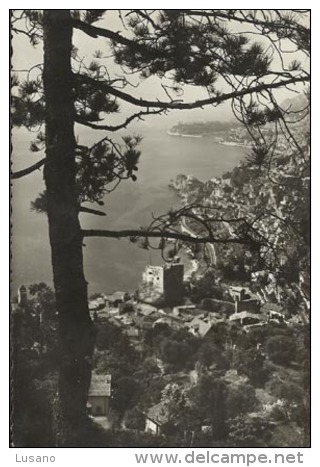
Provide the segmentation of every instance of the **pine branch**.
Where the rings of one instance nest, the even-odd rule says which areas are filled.
[[[160,25],[155,23],[156,22],[152,19],[151,15],[146,13],[141,10],[134,10],[131,12],[129,12],[129,14],[134,13],[141,17],[145,20],[150,23],[155,30],[159,30],[161,27]]]
[[[100,229],[83,229],[82,232],[83,237],[100,237],[121,239],[122,238],[159,238],[180,240],[189,243],[199,244],[216,243],[227,244],[225,243],[251,245],[259,243],[250,238],[216,238],[211,235],[204,237],[197,237],[177,232],[167,231],[130,230],[125,230],[115,231]]]
[[[282,30],[288,28],[288,24],[283,24],[279,19],[278,21],[274,20],[260,19],[251,15],[247,15],[242,12],[242,16],[237,16],[236,13],[230,13],[232,12],[225,13],[221,10],[180,10],[180,12],[185,14],[189,16],[205,18],[212,18],[239,22],[243,24],[250,24],[256,26],[260,26],[270,28],[271,31],[276,29]],[[292,29],[296,29],[296,26],[298,26],[306,31],[307,29],[301,25],[293,22],[291,28]],[[255,10],[258,12],[260,10]]]
[[[23,177],[35,171],[36,170],[41,168],[44,164],[46,160],[46,158],[44,158],[42,159],[33,165],[29,167],[16,172],[12,172],[11,174],[11,178],[14,179],[18,179]]]
[[[81,117],[77,115],[74,120],[78,123],[86,126],[93,129],[110,131],[111,132],[115,132],[119,130],[127,127],[133,120],[137,119],[141,119],[141,117],[149,115],[161,114],[163,112],[163,108],[159,110],[151,111],[142,111],[134,114],[129,117],[121,124],[113,126],[107,125],[98,125],[94,123],[88,121],[84,118]]]
[[[283,24],[281,21],[262,19],[248,15],[243,14],[239,17],[236,13],[230,12],[226,13],[222,10],[179,10],[180,13],[184,13],[186,16],[191,17],[212,18],[238,22],[245,24],[249,24],[266,28],[270,28],[270,30],[281,30],[288,28],[288,24]],[[73,23],[74,27],[81,30],[91,37],[96,38],[100,36],[105,37],[114,41],[130,47],[146,49],[143,45],[133,40],[120,35],[119,33],[103,28],[97,27],[79,20],[74,20]],[[152,23],[154,28],[160,27],[155,23],[145,14],[140,10],[132,10],[136,13]],[[300,24],[298,24],[293,22],[291,29],[295,30],[298,27],[304,30],[308,30]]]
[[[91,37],[96,38],[100,37],[104,37],[109,39],[119,44],[122,44],[131,47],[131,48],[147,50],[145,46],[136,41],[127,38],[123,36],[116,32],[107,29],[94,26],[86,23],[80,20],[73,20],[73,27],[82,31]]]
[[[81,75],[76,75],[76,78],[83,83],[87,83],[96,88],[134,105],[142,107],[164,109],[172,109],[183,110],[199,108],[208,105],[219,104],[225,101],[256,93],[260,93],[267,90],[275,89],[292,84],[310,82],[310,77],[306,76],[294,77],[290,79],[269,83],[262,83],[253,87],[246,87],[242,90],[238,90],[228,93],[221,94],[205,99],[187,103],[179,102],[149,101],[145,99],[135,97],[118,89],[115,89],[106,82],[101,81],[97,81],[87,76]]]
[[[98,210],[82,206],[80,206],[79,211],[85,213],[91,214],[99,216],[106,216],[107,214],[105,212]]]

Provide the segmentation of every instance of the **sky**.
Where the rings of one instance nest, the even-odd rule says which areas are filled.
[[[156,123],[162,126],[170,126],[180,120],[186,121],[201,120],[213,120],[217,119],[228,120],[233,117],[230,105],[220,105],[218,111],[210,107],[202,109],[195,109],[191,111],[172,111],[168,114],[164,116],[149,116],[150,124]],[[12,43],[13,52],[12,57],[12,68],[19,70],[29,70],[32,65],[42,63],[42,43],[35,47],[31,46],[26,39],[27,36],[21,35],[14,35]],[[73,37],[73,44],[79,49],[79,53],[88,65],[92,59],[94,51],[100,50],[107,54],[108,52],[108,47],[106,39],[100,38],[95,39],[90,37],[78,30],[74,30]],[[125,90],[138,97],[153,99],[157,97],[167,101],[167,97],[161,87],[161,80],[156,77],[152,77],[141,81],[137,89],[129,87]],[[105,20],[95,24],[100,27],[107,27],[114,31],[121,31],[123,34],[123,27],[119,20],[118,15],[116,11],[109,11]],[[202,90],[196,87],[186,86],[185,89],[184,100],[189,101],[201,98],[206,98],[207,94]],[[108,116],[109,123],[117,124],[121,122],[124,115],[130,115],[136,108],[124,102],[121,105],[121,116],[114,115]],[[107,63],[108,72],[112,75],[123,74],[120,68],[113,61],[109,59],[100,63]],[[26,76],[26,73],[18,73],[21,78]],[[130,81],[134,82],[134,77],[127,77]],[[136,78],[136,82],[140,81]]]
[[[200,109],[181,111],[172,111],[168,114],[164,116],[150,116],[145,121],[145,125],[156,125],[162,127],[170,127],[179,121],[186,122],[204,120],[229,120],[234,118],[231,109],[229,102],[221,105],[217,109],[210,106]],[[12,43],[13,48],[12,63],[13,69],[24,70],[28,70],[31,66],[42,62],[42,43],[34,49],[28,42],[25,35],[14,35]],[[134,84],[140,84],[137,88],[127,86],[126,91],[137,97],[141,97],[147,99],[153,99],[167,100],[167,97],[160,85],[166,82],[156,77],[151,77],[145,80],[139,80],[138,77],[130,76],[127,78]],[[105,56],[109,54],[108,47],[106,39],[102,38],[95,39],[88,36],[79,30],[75,30],[73,36],[73,44],[78,48],[80,57],[84,58],[86,64],[89,64],[92,59],[94,51],[101,50]],[[105,27],[114,31],[119,32],[123,35],[129,35],[119,18],[119,14],[117,10],[109,10],[103,19],[95,24],[100,27]],[[186,102],[208,97],[206,91],[196,86],[185,86],[183,98]],[[117,124],[122,122],[123,118],[136,111],[135,107],[123,102],[121,105],[121,112],[117,115],[108,115],[108,124]],[[119,66],[115,65],[112,59],[107,59],[100,62],[106,64],[110,76],[123,75],[122,71]],[[248,26],[245,27],[237,23],[231,26],[235,33],[248,31]],[[270,43],[264,38],[255,36],[249,35],[267,47]],[[289,92],[281,91],[278,94],[282,100],[289,97]],[[277,68],[280,63],[276,55],[272,66]],[[221,91],[227,92],[230,90],[225,83]],[[290,61],[294,58],[293,54],[288,54]],[[26,76],[26,73],[19,73],[19,76]],[[288,44],[285,49],[289,50]]]

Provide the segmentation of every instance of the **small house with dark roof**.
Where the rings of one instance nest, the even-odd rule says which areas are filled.
[[[285,317],[284,307],[283,306],[279,304],[269,303],[265,303],[261,308],[261,312],[268,316],[269,319],[277,319],[281,321],[283,321]]]
[[[247,287],[234,286],[230,286],[228,291],[230,296],[232,297],[234,301],[241,301],[245,299],[247,295],[250,296],[250,289]]]
[[[254,313],[258,313],[260,312],[261,302],[259,299],[253,298],[249,298],[251,299],[245,299],[241,301],[235,301],[235,313],[238,313],[242,311],[248,311]]]
[[[182,317],[186,315],[186,314],[188,315],[194,313],[196,309],[196,306],[194,305],[181,305],[173,308],[173,310],[172,314],[175,316]]]
[[[118,307],[118,304],[124,302],[125,300],[125,293],[121,291],[117,291],[112,294],[106,295],[104,296],[106,301],[109,305],[110,306]]]
[[[163,403],[159,403],[149,408],[148,412],[145,414],[146,418],[145,431],[151,432],[157,435],[161,434],[161,429],[164,424],[168,422],[169,417],[169,413],[167,407]]]
[[[171,327],[175,329],[177,329],[181,328],[184,324],[184,322],[179,318],[171,314],[169,315],[165,314],[160,317],[160,318],[155,321],[154,320],[153,327],[154,327],[159,324],[167,324]]]
[[[90,385],[88,398],[87,407],[89,414],[95,416],[107,416],[109,411],[109,405],[111,394],[111,374],[104,375],[100,375],[93,373],[91,379],[91,385]]]

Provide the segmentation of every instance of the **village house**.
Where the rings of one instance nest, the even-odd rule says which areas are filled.
[[[209,320],[209,318],[204,318],[202,314],[201,316],[196,317],[187,325],[188,329],[193,335],[201,337],[205,337],[207,333],[208,333],[212,326],[212,324]]]
[[[174,329],[180,329],[184,324],[183,320],[175,316],[171,315],[164,314],[160,318],[155,321],[154,320],[153,327],[154,327],[159,324],[167,324]]]
[[[121,303],[125,301],[126,295],[125,293],[121,291],[117,291],[112,294],[106,295],[104,297],[109,306],[117,307],[119,303]]]
[[[132,318],[132,315],[128,314],[129,315],[125,314],[123,315],[115,316],[115,317],[122,325],[126,327],[131,326],[132,326],[135,324],[135,320],[133,316]]]
[[[111,394],[111,374],[104,375],[100,375],[92,373],[87,404],[88,413],[93,416],[107,416],[109,411],[109,406]]]
[[[152,328],[154,323],[161,315],[158,309],[148,304],[143,303],[139,303],[135,308],[134,319],[136,328],[147,330]]]
[[[178,306],[175,306],[173,309],[173,315],[178,316],[182,316],[185,314],[189,314],[194,312],[196,308],[196,306],[194,305],[182,305]]]
[[[119,302],[118,305],[119,314],[130,313],[132,313],[136,311],[136,306],[135,302],[131,299],[123,302]]]
[[[109,314],[115,314],[115,312],[123,313],[129,311],[134,311],[134,302],[129,295],[123,292],[119,291],[109,295],[101,295],[101,296],[89,301],[89,309],[91,316],[96,311],[100,317],[102,313],[106,316]]]
[[[145,330],[143,331],[149,330],[153,328],[155,324],[154,325],[154,320],[150,320],[147,316],[147,318],[139,317],[136,321],[136,327],[141,330]]]
[[[91,315],[93,312],[97,312],[105,309],[106,305],[106,301],[104,297],[99,297],[97,298],[89,301],[88,306],[89,304],[89,311]]]
[[[228,290],[229,294],[233,299],[235,301],[241,301],[245,299],[246,298],[250,298],[251,294],[250,288],[246,287],[234,286],[230,286]]]
[[[212,325],[218,325],[222,323],[226,323],[227,318],[222,317],[217,313],[209,313],[208,317],[209,319],[209,323]],[[210,329],[207,334],[207,335],[210,334]]]
[[[202,300],[201,304],[201,308],[204,310],[212,312],[217,312],[223,315],[229,315],[233,313],[235,308],[234,302],[212,298],[206,298]]]
[[[263,314],[259,314],[251,313],[247,311],[241,311],[243,312],[236,313],[230,316],[229,319],[231,321],[239,322],[239,324],[244,325],[249,325],[253,324],[264,323],[267,321],[267,317]]]
[[[273,303],[266,303],[262,305],[261,309],[261,313],[265,314],[268,318],[270,321],[270,319],[274,319],[280,321],[280,322],[284,321],[285,317],[285,315],[284,310],[282,305]]]
[[[203,310],[202,310],[198,308],[194,305],[183,305],[185,306],[174,307],[172,313],[173,316],[177,317],[183,321],[185,323],[192,321],[192,319],[200,314],[203,314]]]
[[[156,435],[161,435],[161,429],[164,424],[168,422],[169,415],[166,407],[162,402],[151,407],[145,415],[146,418],[145,431],[150,432]]]
[[[251,298],[249,299],[245,299],[241,301],[235,301],[235,313],[238,313],[242,311],[249,311],[255,313],[259,313],[261,304],[260,300],[256,298]]]
[[[136,308],[136,314],[139,315],[146,316],[153,316],[151,315],[157,316],[158,314],[158,309],[155,307],[149,304],[143,303],[139,303]]]

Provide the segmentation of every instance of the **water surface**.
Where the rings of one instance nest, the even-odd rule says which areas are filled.
[[[114,192],[106,196],[104,209],[108,216],[103,218],[81,213],[81,223],[84,228],[103,228],[116,230],[144,226],[152,221],[151,213],[158,215],[166,212],[172,207],[179,205],[179,200],[173,191],[168,188],[169,181],[179,174],[190,174],[203,181],[219,176],[235,167],[244,156],[246,152],[245,148],[215,144],[211,137],[194,138],[171,136],[162,130],[148,128],[144,132],[140,132],[144,138],[141,144],[142,155],[136,183],[130,180],[122,182]],[[38,171],[30,175],[14,182],[13,190],[12,209],[13,238],[12,243],[12,283],[14,292],[21,283],[27,284],[42,281],[52,284],[52,277],[47,220],[45,215],[37,214],[30,210],[30,203],[43,188],[42,172]],[[95,238],[87,238],[85,242],[84,255],[85,273],[89,286],[89,292],[123,290],[134,291],[140,283],[142,271],[147,263],[162,264],[162,259],[158,252],[150,252],[138,248],[126,240]],[[16,170],[27,166],[38,160],[38,155],[28,152],[30,137],[26,132],[18,130],[13,137],[13,169]],[[82,133],[80,142],[90,144],[92,136]]]

